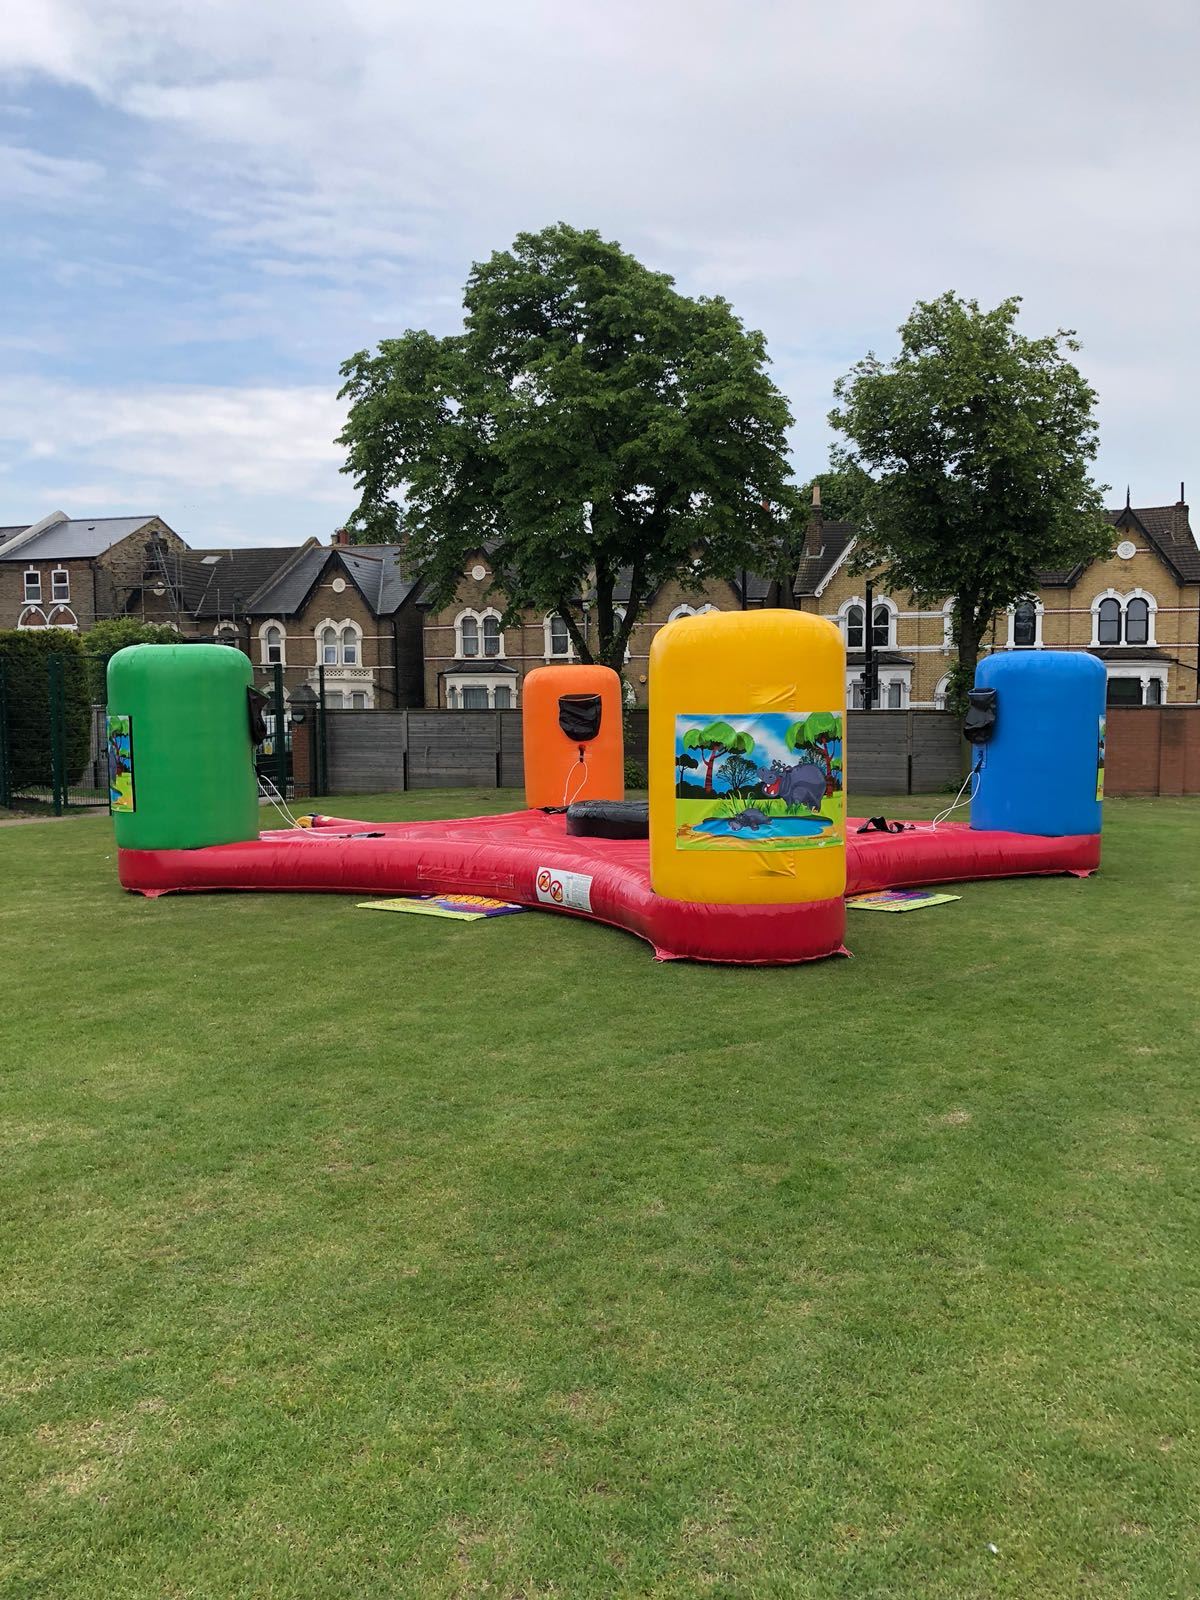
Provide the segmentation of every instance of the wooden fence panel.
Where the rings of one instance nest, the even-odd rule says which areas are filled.
[[[326,716],[330,793],[375,792],[428,787],[521,787],[524,778],[520,711],[392,710],[388,711],[333,711]],[[922,712],[850,713],[847,720],[846,769],[852,807],[856,795],[948,792],[957,786],[964,772],[959,721],[952,713]],[[1109,793],[1160,792],[1158,710],[1110,712]],[[1171,736],[1170,792],[1195,792],[1200,786],[1200,720],[1189,720],[1182,734]],[[640,707],[626,715],[627,756],[646,762],[647,713]],[[1122,719],[1153,719],[1139,733],[1135,752]],[[1200,708],[1163,708],[1167,715],[1200,719]]]
[[[325,713],[325,731],[328,773],[328,789],[331,794],[389,792],[405,789],[406,711],[333,710]]]

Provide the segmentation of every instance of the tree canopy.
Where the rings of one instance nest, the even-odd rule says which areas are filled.
[[[614,243],[561,223],[516,241],[472,270],[464,290],[464,332],[444,337],[414,330],[350,357],[341,368],[350,409],[342,440],[360,498],[351,525],[360,542],[400,542],[425,577],[434,604],[449,603],[470,552],[486,545],[509,618],[526,605],[562,614],[579,658],[621,667],[629,633],[656,589],[671,578],[692,588],[713,577],[734,578],[742,569],[775,570],[790,538],[798,503],[786,456],[787,404],[769,376],[763,334],[745,328],[725,299],[689,298]],[[622,573],[629,597],[616,594]]]
[[[1033,339],[1016,331],[1020,297],[1010,297],[990,311],[948,292],[931,302],[919,302],[900,329],[901,353],[887,365],[871,353],[835,384],[836,405],[828,420],[849,442],[835,457],[839,470],[862,469],[870,476],[859,503],[859,569],[881,567],[883,581],[892,589],[908,589],[919,599],[952,598],[960,687],[970,687],[983,633],[995,612],[1035,593],[1042,570],[1067,570],[1107,553],[1112,544],[1100,492],[1088,474],[1098,446],[1093,391],[1070,358],[1081,348],[1070,329]]]
[[[94,623],[84,637],[84,648],[89,654],[110,655],[127,646],[144,643],[161,644],[178,644],[182,642],[179,631],[167,624],[148,623],[132,615],[101,619]]]

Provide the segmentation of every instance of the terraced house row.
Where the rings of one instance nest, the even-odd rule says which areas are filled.
[[[296,547],[192,548],[158,516],[82,519],[54,513],[35,524],[0,527],[0,627],[87,629],[101,617],[128,615],[173,625],[183,637],[216,640],[246,651],[265,680],[280,668],[288,691],[323,680],[330,707],[365,710],[410,706],[500,710],[520,705],[524,675],[539,664],[571,661],[574,649],[562,617],[528,611],[504,625],[505,602],[486,548],[469,557],[452,604],[435,609],[424,594],[419,574],[405,573],[395,546],[353,546],[341,529],[327,545],[311,539]],[[1110,556],[1070,572],[1043,573],[1037,594],[996,618],[984,644],[987,650],[1072,648],[1091,651],[1105,663],[1111,704],[1151,705],[1200,702],[1200,556],[1182,486],[1175,504],[1111,510],[1115,546]],[[855,571],[855,527],[825,518],[815,502],[791,585],[748,573],[699,587],[663,586],[631,631],[624,669],[626,698],[643,705],[650,693],[649,647],[657,630],[695,611],[791,606],[827,617],[846,634],[848,702],[858,706],[868,637],[877,655],[882,709],[939,708],[944,702],[952,659],[949,602],[921,606],[908,594],[875,592],[867,615],[866,576]]]

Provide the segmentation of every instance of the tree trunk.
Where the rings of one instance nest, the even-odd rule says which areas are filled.
[[[829,751],[827,738],[823,736],[817,740],[816,747],[819,757],[823,764],[826,778],[826,797],[832,796],[835,791],[832,759]]]
[[[705,795],[714,795],[713,780],[713,769],[716,761],[720,755],[724,753],[723,748],[718,745],[706,759]]]

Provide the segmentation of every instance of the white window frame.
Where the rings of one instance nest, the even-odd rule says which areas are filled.
[[[51,606],[46,612],[47,618],[47,626],[51,628],[58,628],[74,632],[78,632],[78,623],[74,611],[68,606],[59,604]]]
[[[720,611],[719,607],[709,602],[705,602],[697,608],[685,603],[674,608],[668,615],[667,622],[672,622],[686,616],[702,615]]]
[[[280,619],[267,619],[258,628],[258,638],[260,650],[260,662],[262,666],[287,665],[287,631]],[[278,663],[270,661],[267,635],[272,628],[278,630],[280,637],[280,659]]]
[[[623,624],[627,614],[627,608],[622,605],[614,605],[613,614],[619,625]],[[623,655],[623,661],[627,664],[631,660],[630,647],[630,639],[627,637]],[[713,610],[720,609],[711,606],[707,609]]]
[[[1092,633],[1091,644],[1093,648],[1114,648],[1123,647],[1133,649],[1157,647],[1156,628],[1157,602],[1155,596],[1139,587],[1123,593],[1111,587],[1093,597],[1091,604]],[[1127,606],[1132,599],[1146,601],[1148,612],[1148,635],[1146,640],[1126,646],[1127,620]],[[1115,643],[1101,643],[1099,636],[1099,613],[1101,602],[1112,599],[1118,603],[1120,610],[1119,632],[1121,638]]]
[[[340,664],[357,668],[363,666],[363,632],[359,624],[352,619],[346,619],[340,626],[338,633],[338,648]],[[352,661],[347,658],[348,642],[352,646],[354,658]]]
[[[873,599],[871,616],[864,619],[865,623],[873,632],[876,625],[874,618],[875,612],[882,608],[887,612],[886,638],[883,642],[875,641],[872,647],[876,650],[897,650],[897,629],[898,607],[889,597],[877,597]]]
[[[454,619],[455,637],[455,655],[458,660],[506,660],[505,635],[501,620],[501,613],[492,606],[481,611],[466,607]],[[477,630],[478,649],[469,655],[464,649],[463,624],[467,620],[474,620]],[[498,651],[489,655],[485,649],[485,621],[489,619],[495,619],[498,632]]]
[[[1140,681],[1141,689],[1141,705],[1147,705],[1147,686],[1152,681],[1157,681],[1160,686],[1160,705],[1168,704],[1168,679],[1169,669],[1167,663],[1129,662],[1115,663],[1105,662],[1106,676],[1113,679],[1135,679]]]
[[[51,602],[70,604],[70,575],[69,570],[63,567],[52,568],[51,577]],[[59,584],[61,578],[61,593]]]
[[[859,651],[865,649],[866,631],[866,612],[865,603],[860,597],[851,597],[840,606],[837,615],[837,621],[846,642],[847,650]],[[850,612],[857,607],[863,613],[863,637],[861,642],[856,645],[851,643],[849,633],[849,622]]]
[[[946,674],[941,677],[935,686],[933,696],[933,706],[935,710],[943,711],[947,709],[947,701],[950,685],[950,675]]]
[[[543,620],[544,640],[544,657],[547,662],[558,661],[570,661],[574,659],[576,654],[573,640],[568,631],[565,651],[556,651],[552,649],[553,642],[552,625],[555,620],[561,620],[561,613],[553,612],[547,614]]]
[[[37,631],[44,629],[49,626],[48,618],[44,609],[40,604],[29,604],[24,607],[18,617],[17,626],[18,630]],[[35,611],[40,618],[40,622],[29,622],[29,615]]]
[[[31,567],[25,570],[23,575],[24,583],[23,597],[25,605],[42,605],[42,575],[40,570]]]
[[[495,692],[498,687],[508,687],[511,696],[510,709],[516,709],[520,703],[516,676],[506,673],[499,673],[494,676],[474,673],[455,674],[451,672],[446,674],[445,683],[447,704],[450,709],[485,709],[481,708],[466,708],[462,706],[462,690],[468,687],[483,687],[487,692],[487,709],[495,709]]]
[[[236,623],[228,622],[219,622],[214,627],[213,632],[214,642],[227,645],[240,646],[240,631]]]
[[[1017,645],[1015,641],[1015,617],[1017,606],[1010,606],[1007,611],[1007,648],[1012,649],[1024,649],[1043,648],[1043,627],[1044,605],[1040,599],[1032,597],[1017,604],[1032,604],[1034,608],[1034,641],[1032,645]]]
[[[882,596],[875,596],[872,602],[872,613],[868,616],[865,596],[855,595],[843,602],[836,615],[838,624],[847,642],[847,649],[857,652],[866,648],[867,629],[874,627],[873,617],[876,610],[883,608],[887,613],[887,642],[873,645],[876,650],[896,650],[898,608],[892,599]],[[856,605],[863,611],[864,631],[862,644],[852,645],[849,638],[849,613]]]
[[[874,711],[899,710],[905,711],[911,708],[911,686],[912,668],[908,666],[883,666],[878,669],[879,697]],[[846,678],[846,702],[849,709],[863,710],[862,704],[855,704],[856,697],[861,691],[860,681],[864,668],[847,669]],[[894,684],[900,687],[900,706],[888,707],[888,692]]]

